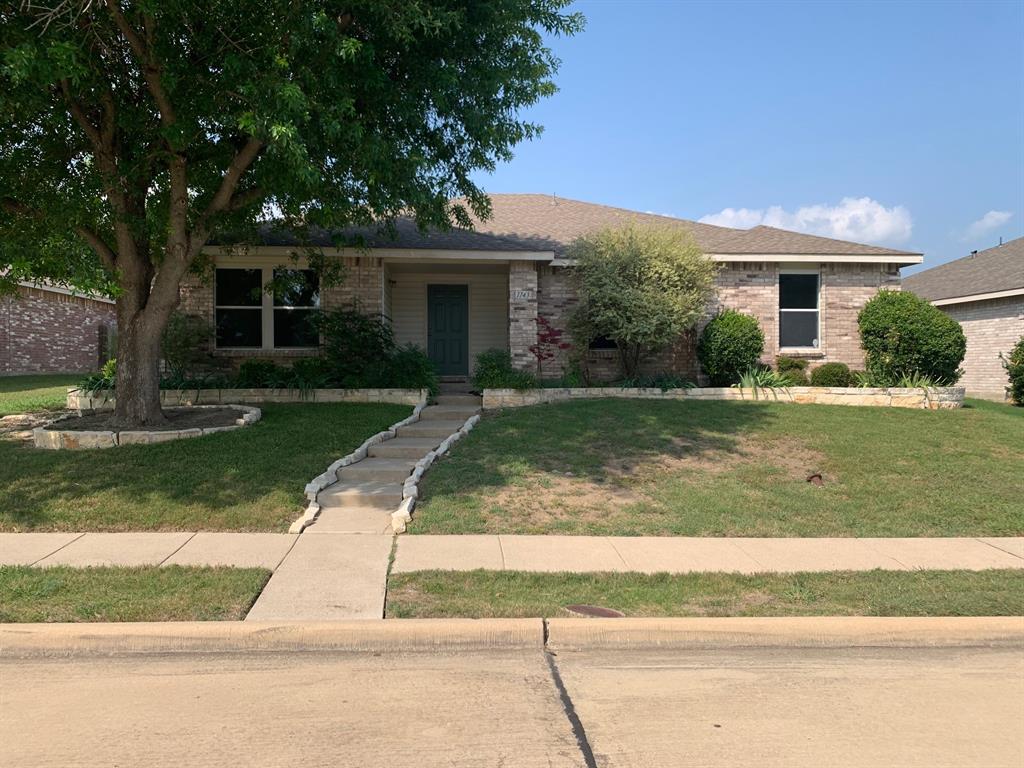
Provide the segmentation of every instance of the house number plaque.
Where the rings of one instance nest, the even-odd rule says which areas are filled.
[[[533,290],[528,290],[518,289],[512,291],[512,300],[529,300],[533,298]]]

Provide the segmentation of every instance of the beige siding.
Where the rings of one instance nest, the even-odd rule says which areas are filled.
[[[469,352],[471,365],[478,354],[490,348],[508,348],[508,276],[504,272],[470,273],[408,273],[396,271],[391,273],[391,316],[396,339],[401,344],[413,343],[425,349],[427,342],[427,285],[432,284],[468,284],[469,304]]]

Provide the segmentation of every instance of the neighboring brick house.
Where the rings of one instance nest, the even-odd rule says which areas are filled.
[[[95,371],[103,362],[116,322],[115,305],[110,299],[77,295],[66,289],[43,285],[20,284],[16,294],[0,297],[0,375],[6,374]]]
[[[1024,237],[1003,244],[932,268],[907,277],[904,281],[905,288],[928,300],[961,323],[967,340],[967,350],[963,365],[964,374],[959,383],[966,387],[969,395],[999,400],[1006,399],[1008,379],[999,354],[1007,354],[1024,334]]]
[[[765,362],[772,363],[780,353],[809,359],[814,364],[840,360],[855,368],[864,367],[855,318],[866,301],[881,289],[900,287],[899,268],[923,261],[920,254],[790,232],[764,226],[739,230],[543,195],[492,195],[492,217],[472,230],[420,233],[411,221],[399,220],[391,237],[368,229],[352,233],[362,236],[366,247],[337,249],[328,233],[315,234],[312,245],[343,260],[349,272],[342,286],[319,290],[313,272],[305,272],[310,287],[278,300],[261,289],[292,256],[302,257],[286,233],[267,228],[258,243],[235,248],[214,245],[207,249],[216,267],[212,276],[191,278],[182,288],[182,310],[205,317],[217,328],[216,354],[235,359],[254,357],[281,359],[316,353],[316,338],[303,323],[309,309],[338,307],[356,301],[364,311],[382,314],[392,325],[397,341],[423,346],[446,378],[466,377],[477,354],[493,347],[508,349],[517,367],[532,368],[536,363],[528,348],[537,341],[537,317],[546,317],[554,327],[565,329],[576,298],[566,249],[580,235],[629,222],[683,228],[689,231],[705,254],[721,264],[715,307],[730,307],[756,316],[766,336]],[[643,364],[644,370],[699,377],[692,334]],[[595,348],[587,352],[591,373],[600,378],[615,378],[618,362],[615,350]],[[566,362],[564,358],[544,365],[553,372]]]

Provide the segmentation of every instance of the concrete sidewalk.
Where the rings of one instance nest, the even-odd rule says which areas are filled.
[[[984,569],[1024,568],[1024,538],[764,538],[616,537],[483,535],[407,535],[398,538],[396,557],[392,572],[399,573],[423,570],[511,570],[535,572],[659,572],[680,573],[710,571],[746,573],[847,570]]]
[[[299,538],[292,534],[214,532],[126,532],[122,533],[0,533],[0,565],[65,566],[79,567],[100,566],[145,566],[192,565],[277,568]]]

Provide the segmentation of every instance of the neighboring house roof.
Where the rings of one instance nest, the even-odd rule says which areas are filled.
[[[1024,236],[1003,244],[932,268],[904,278],[903,283],[904,288],[930,301],[956,303],[950,300],[972,300],[964,297],[976,297],[997,298],[999,294],[1012,295],[1016,292],[1024,292]]]
[[[108,304],[115,304],[115,301],[109,297],[89,292],[82,291],[69,287],[65,287],[42,281],[18,281],[20,286],[55,294],[72,296]]]
[[[395,220],[393,234],[370,226],[345,229],[336,235],[324,230],[312,230],[308,245],[329,247],[358,238],[368,247],[397,249],[547,253],[562,258],[574,239],[602,228],[634,222],[648,225],[678,227],[691,232],[701,250],[707,254],[740,260],[746,256],[828,256],[855,261],[859,256],[874,260],[891,256],[894,263],[908,264],[921,262],[921,254],[891,248],[850,242],[763,226],[743,230],[540,194],[492,194],[492,216],[486,220],[474,220],[474,230],[460,229],[421,231],[410,217]],[[259,230],[259,245],[293,247],[301,244],[292,233],[270,222]],[[214,239],[211,246],[228,245],[228,241]]]

